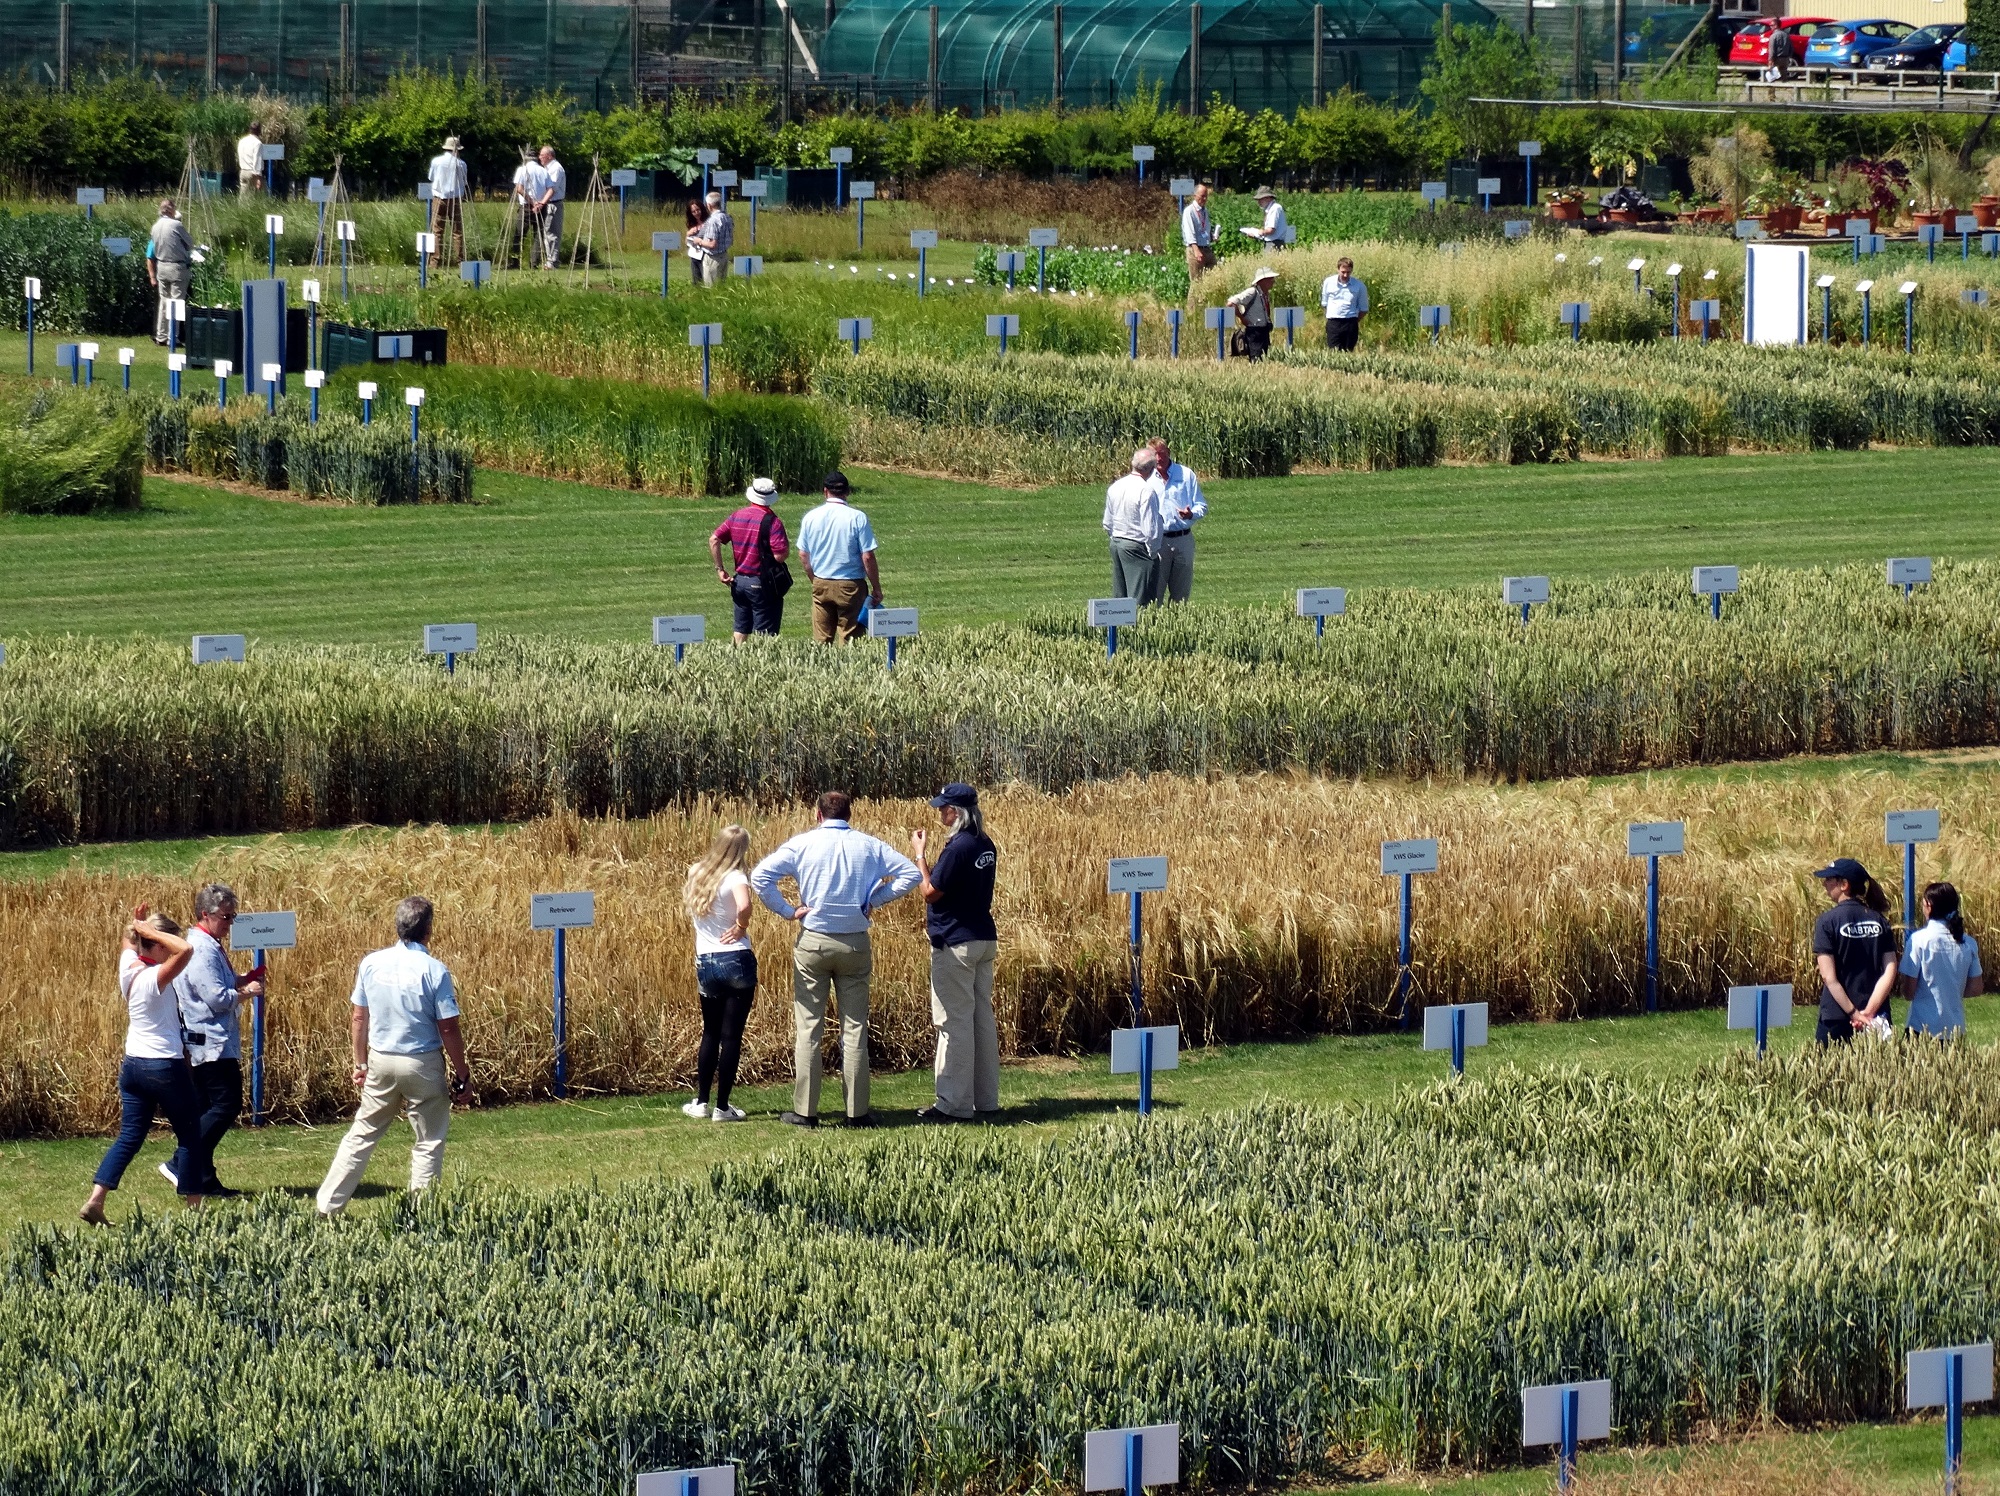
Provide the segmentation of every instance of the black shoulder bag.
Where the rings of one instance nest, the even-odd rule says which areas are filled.
[[[770,540],[771,530],[776,519],[775,512],[767,508],[758,534],[758,549],[760,560],[760,571],[764,586],[781,599],[792,589],[794,579],[788,565],[774,557]]]

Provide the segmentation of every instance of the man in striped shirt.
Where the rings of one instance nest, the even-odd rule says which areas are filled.
[[[778,491],[772,479],[756,478],[746,492],[747,503],[732,514],[711,534],[710,547],[720,581],[729,588],[734,610],[733,640],[740,645],[750,633],[777,635],[781,628],[784,596],[790,585],[790,572],[783,559],[789,554],[789,540],[782,521],[771,507]],[[731,558],[726,564],[721,551],[726,540],[731,549]]]

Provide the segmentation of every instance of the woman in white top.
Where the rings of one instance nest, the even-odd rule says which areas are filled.
[[[207,1177],[208,1161],[202,1144],[201,1105],[185,1055],[180,1013],[172,985],[188,963],[192,950],[174,921],[138,906],[124,936],[119,965],[119,986],[129,1014],[120,1074],[121,1130],[96,1172],[92,1191],[79,1216],[88,1223],[105,1224],[104,1202],[145,1142],[156,1114],[164,1112],[179,1142],[199,1166],[183,1170],[177,1190],[193,1204],[201,1200],[190,1186]]]
[[[1977,941],[1965,932],[1959,892],[1948,881],[1928,884],[1921,895],[1927,923],[1909,936],[1900,964],[1903,992],[1909,1003],[1905,1024],[1908,1030],[1946,1038],[1964,1031],[1964,997],[1983,994],[1983,975]]]
[[[696,1098],[681,1108],[690,1117],[726,1122],[742,1121],[745,1114],[728,1102],[740,1060],[742,1036],[757,988],[757,964],[747,933],[753,900],[746,869],[751,838],[743,827],[733,824],[723,828],[701,860],[690,867],[683,894],[683,906],[694,925],[696,940],[696,971],[704,1026],[698,1052]],[[715,1099],[712,1108],[709,1099],[713,1083]]]

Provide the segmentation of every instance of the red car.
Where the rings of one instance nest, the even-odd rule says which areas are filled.
[[[1753,23],[1736,32],[1732,40],[1728,60],[1731,65],[1767,67],[1771,65],[1774,39],[1782,35],[1789,41],[1790,55],[1786,62],[1795,65],[1802,62],[1808,41],[1819,27],[1836,24],[1830,18],[1808,17],[1783,17]]]

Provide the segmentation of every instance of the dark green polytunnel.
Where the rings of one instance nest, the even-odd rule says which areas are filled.
[[[1247,110],[1270,107],[1287,113],[1314,100],[1314,5],[1307,0],[1204,0],[1198,5],[1141,0],[1023,4],[1013,0],[944,0],[936,6],[937,70],[932,82],[930,0],[849,0],[826,35],[819,61],[826,75],[868,81],[876,92],[922,100],[934,86],[938,106],[974,112],[1046,104],[1056,97],[1071,107],[1114,104],[1156,86],[1171,107],[1220,98]],[[1440,0],[1331,0],[1325,4],[1320,86],[1327,95],[1349,86],[1383,99],[1413,101],[1442,7]],[[1494,14],[1474,0],[1452,0],[1453,21],[1491,25]],[[1198,27],[1200,87],[1190,90],[1190,63]],[[1058,28],[1063,52],[1060,80],[1053,59]]]

